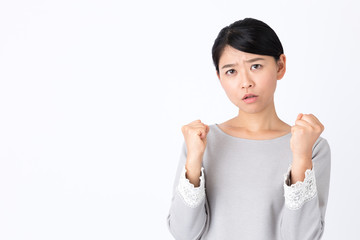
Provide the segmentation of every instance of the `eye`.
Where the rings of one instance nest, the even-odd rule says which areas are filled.
[[[259,64],[255,64],[250,67],[256,66],[260,66],[254,69],[258,69],[263,65]]]
[[[227,73],[231,72],[231,74],[230,74],[231,76],[233,72],[230,71],[236,71],[233,69],[231,69],[225,72],[226,75],[230,75]]]

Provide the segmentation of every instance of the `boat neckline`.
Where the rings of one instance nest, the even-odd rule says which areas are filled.
[[[291,132],[290,132],[286,134],[275,138],[269,139],[250,139],[238,137],[233,136],[225,132],[219,127],[217,123],[216,123],[212,125],[215,126],[215,130],[216,129],[223,135],[236,140],[252,142],[270,142],[280,140],[285,138],[289,136],[291,136]]]

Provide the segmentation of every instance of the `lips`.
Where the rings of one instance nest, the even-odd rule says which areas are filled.
[[[245,94],[242,99],[243,100],[250,97],[257,97],[259,96],[251,93],[248,94]]]

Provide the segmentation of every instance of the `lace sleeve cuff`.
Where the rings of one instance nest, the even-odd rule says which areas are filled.
[[[180,194],[184,200],[187,205],[192,208],[195,208],[201,203],[205,196],[205,184],[204,171],[203,173],[204,168],[202,166],[201,170],[201,174],[199,178],[200,180],[200,186],[195,188],[194,184],[190,183],[189,179],[186,178],[186,170],[185,166],[184,166],[181,173],[178,186],[178,190]]]
[[[304,182],[298,181],[290,186],[291,180],[290,176],[292,164],[290,164],[287,171],[284,175],[284,181],[283,186],[284,188],[285,206],[292,210],[300,209],[304,203],[314,198],[317,194],[316,182],[315,175],[315,165],[313,162],[313,168],[305,170],[305,177]]]

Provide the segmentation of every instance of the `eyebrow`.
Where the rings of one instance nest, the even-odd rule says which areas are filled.
[[[254,59],[245,60],[243,61],[249,63],[261,60],[266,60],[263,58],[252,58]],[[238,64],[227,64],[223,66],[222,69],[235,66]]]

